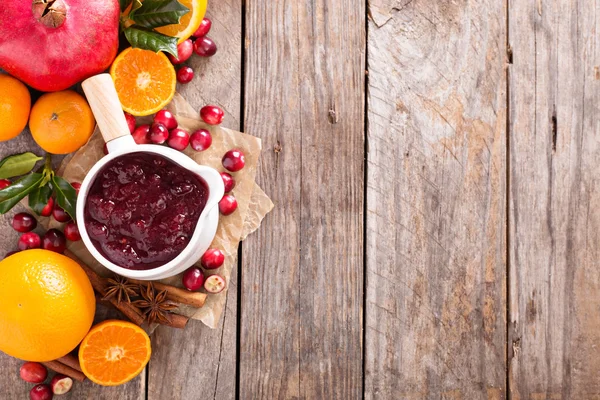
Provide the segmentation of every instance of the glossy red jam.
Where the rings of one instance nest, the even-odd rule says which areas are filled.
[[[200,177],[163,157],[155,154],[139,152],[125,155],[109,162],[99,172],[88,193],[85,209],[85,220],[86,230],[96,248],[109,260],[122,267],[130,269],[152,269],[165,264],[172,260],[187,246],[194,231],[199,217],[205,206],[209,192],[207,185]]]

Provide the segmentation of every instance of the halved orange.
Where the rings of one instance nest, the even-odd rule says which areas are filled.
[[[108,320],[94,326],[81,343],[79,351],[79,359],[82,371],[92,382],[105,386],[116,386],[128,382],[140,374],[147,364],[151,355],[151,346],[150,339],[144,330],[133,323],[117,320]]]
[[[197,30],[205,15],[207,6],[207,0],[179,0],[179,2],[190,10],[188,13],[182,16],[179,23],[156,28],[157,31],[163,34],[174,37],[178,37],[178,43],[181,43],[190,37]]]
[[[165,54],[137,48],[128,48],[119,54],[111,66],[110,72],[118,94],[123,110],[135,116],[145,116],[153,114],[166,106],[172,100],[176,87],[176,73],[173,66]]]

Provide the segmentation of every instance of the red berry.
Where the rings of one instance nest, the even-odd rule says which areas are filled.
[[[71,182],[71,186],[76,190],[76,194],[79,194],[80,189],[81,185],[81,183],[77,182]]]
[[[71,220],[71,218],[60,206],[56,205],[55,204],[53,211],[52,210],[52,215],[55,220],[59,222],[66,222],[70,220]]]
[[[165,109],[158,111],[155,115],[153,120],[154,124],[161,124],[169,130],[177,128],[178,124],[176,119],[174,115],[169,111]]]
[[[24,233],[29,232],[36,228],[37,222],[35,218],[31,215],[27,213],[22,212],[15,215],[12,221],[12,226],[16,231]]]
[[[65,225],[64,230],[64,234],[67,240],[74,242],[81,240],[81,237],[76,223],[72,221],[70,221]]]
[[[56,374],[52,379],[50,384],[53,394],[60,395],[68,393],[71,389],[73,385],[73,381],[72,378],[66,376],[61,374]]]
[[[44,249],[53,251],[61,254],[65,252],[66,246],[66,239],[63,233],[56,229],[50,229],[44,234],[42,241],[42,246]]]
[[[194,43],[194,50],[197,55],[204,57],[210,57],[217,53],[217,47],[214,41],[207,37],[199,37]]]
[[[234,179],[229,173],[225,172],[221,172],[220,174],[222,178],[224,185],[225,189],[225,193],[227,193],[231,191],[235,186],[235,181]]]
[[[190,58],[193,52],[194,47],[191,39],[188,39],[183,42],[177,45],[177,51],[178,57],[174,57],[174,56],[168,53],[168,57],[173,64],[180,64],[184,62]]]
[[[204,283],[204,289],[208,292],[212,294],[219,293],[224,290],[226,286],[226,282],[224,277],[218,274],[214,274],[207,277]]]
[[[20,377],[25,381],[31,383],[42,383],[47,377],[47,369],[41,364],[37,362],[25,362],[20,368]]]
[[[127,122],[128,128],[129,126],[130,133],[133,133],[136,127],[136,120],[134,116],[126,112],[124,112],[125,117]]]
[[[141,125],[135,129],[135,130],[132,134],[134,141],[138,144],[149,144],[151,143],[150,136],[150,125],[146,124],[145,125]]]
[[[150,139],[153,143],[158,144],[162,144],[168,139],[169,135],[169,133],[167,129],[163,124],[159,123],[154,123],[151,128],[150,133]]]
[[[106,142],[103,147],[103,151],[104,155],[107,155],[109,153],[108,150]]]
[[[188,132],[180,128],[176,128],[171,131],[169,135],[168,144],[171,148],[182,151],[188,146],[190,140],[190,136]]]
[[[194,72],[192,68],[188,66],[184,66],[180,68],[179,68],[177,72],[177,81],[182,84],[186,84],[192,81],[194,77]]]
[[[44,208],[42,210],[40,214],[42,216],[47,217],[51,215],[53,211],[54,207],[54,201],[52,197],[51,196],[48,200],[48,202]]]
[[[214,249],[209,249],[205,252],[201,258],[201,263],[204,268],[209,269],[216,269],[222,266],[225,259],[225,255],[220,249],[216,249],[212,248]]]
[[[222,123],[224,116],[223,110],[219,107],[214,105],[208,105],[203,107],[200,111],[200,116],[204,122],[210,125],[218,125]]]
[[[203,151],[207,149],[211,146],[212,142],[212,137],[209,131],[205,129],[200,129],[192,133],[190,140],[190,144],[193,149],[197,151]]]
[[[50,385],[46,384],[38,384],[32,388],[29,395],[30,399],[31,400],[51,400],[53,397],[52,389],[51,389]]]
[[[11,185],[11,181],[7,179],[0,179],[0,190],[1,190]]]
[[[19,250],[23,250],[39,248],[41,244],[40,238],[38,234],[33,232],[24,233],[19,239],[18,244]]]
[[[222,159],[222,165],[228,170],[232,172],[236,172],[242,169],[245,165],[245,156],[241,151],[236,149],[232,149],[227,152]]]
[[[18,253],[20,251],[18,250],[14,250],[16,251],[11,251],[7,253],[6,254],[4,257],[5,258],[7,258],[14,254]]]
[[[200,268],[196,267],[192,267],[185,271],[182,278],[182,282],[184,286],[187,290],[193,291],[201,289],[204,283],[204,273]]]
[[[220,200],[219,205],[219,210],[221,214],[226,216],[231,214],[236,210],[238,205],[237,201],[233,195],[226,195]]]
[[[199,27],[194,33],[192,36],[199,38],[204,36],[209,33],[210,30],[212,26],[212,22],[209,18],[204,18],[201,23]]]

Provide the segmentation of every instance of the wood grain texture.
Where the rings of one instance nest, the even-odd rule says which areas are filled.
[[[506,234],[506,142],[505,11],[501,1],[483,0],[478,2],[425,0],[402,1],[372,0],[368,34],[369,74],[368,86],[367,243],[365,374],[365,399],[500,399],[506,397]]]
[[[264,149],[258,173],[258,183],[277,205],[263,222],[260,230],[248,238],[243,246],[239,387],[241,399],[356,399],[362,396],[363,211],[365,1],[352,0],[318,0],[290,2],[249,1],[246,5],[246,62],[245,131],[261,137]]]
[[[600,382],[597,377],[600,366],[598,351],[600,347],[600,288],[599,249],[600,215],[597,211],[600,204],[600,133],[598,121],[600,103],[599,92],[600,43],[597,38],[599,26],[598,16],[600,4],[592,0],[579,1],[525,2],[510,0],[509,5],[509,36],[513,54],[513,63],[509,68],[510,96],[510,283],[510,383],[512,399],[600,399]]]

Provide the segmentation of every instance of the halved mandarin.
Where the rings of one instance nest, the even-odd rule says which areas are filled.
[[[144,330],[133,323],[117,320],[108,320],[94,326],[80,344],[79,359],[82,371],[92,382],[105,386],[116,386],[128,382],[141,373],[149,361],[151,354],[151,346],[150,339]]]
[[[168,36],[177,37],[178,39],[178,43],[181,43],[190,37],[199,27],[205,15],[207,6],[207,0],[178,0],[181,4],[189,9],[190,11],[181,17],[179,23],[155,28],[159,32]]]
[[[123,110],[135,116],[145,116],[153,114],[166,106],[173,98],[176,87],[176,73],[173,66],[165,54],[137,48],[128,48],[119,54],[111,66],[110,72],[118,94]]]

